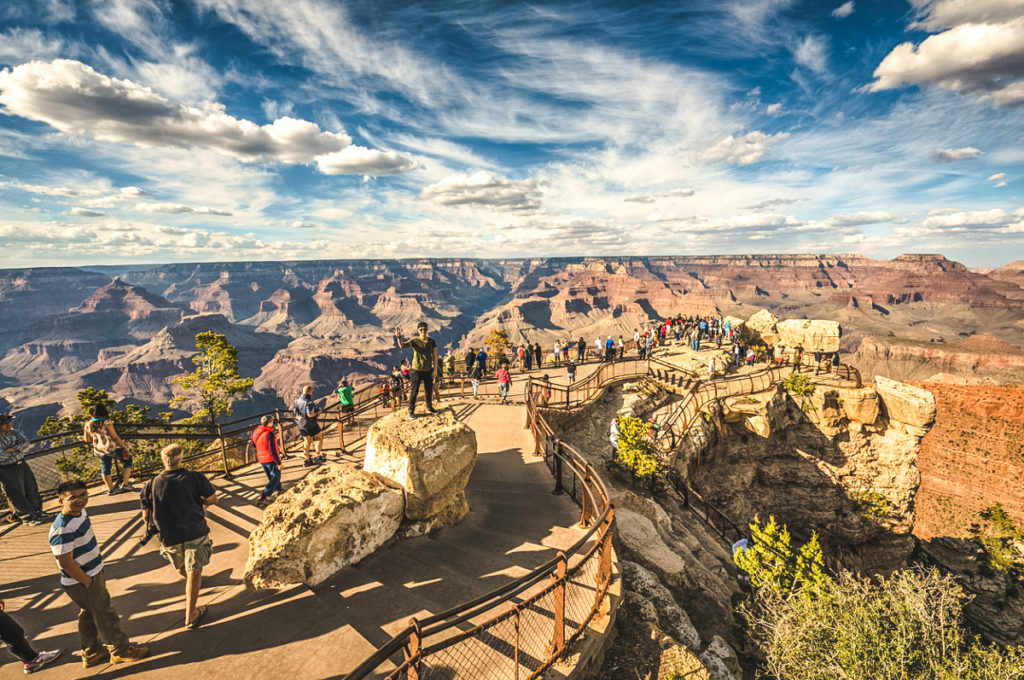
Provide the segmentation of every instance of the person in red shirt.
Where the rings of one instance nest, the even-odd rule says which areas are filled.
[[[508,363],[502,362],[496,373],[496,377],[501,395],[501,403],[506,404],[511,385],[511,380]]]
[[[268,478],[268,483],[262,491],[257,507],[263,508],[282,491],[281,476],[281,461],[280,454],[273,425],[274,421],[273,416],[265,415],[261,418],[261,424],[255,428],[252,438],[257,454],[257,458]]]

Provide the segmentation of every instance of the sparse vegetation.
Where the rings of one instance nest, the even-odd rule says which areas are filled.
[[[847,496],[856,503],[861,513],[869,517],[876,518],[882,518],[890,516],[890,509],[888,500],[878,492],[866,490],[856,492],[852,492]]]
[[[816,387],[805,374],[793,372],[783,380],[783,387],[792,395],[796,398],[802,411],[809,414],[817,410],[815,406],[809,400],[810,396],[814,394]]]
[[[980,512],[980,522],[972,524],[970,530],[972,538],[981,548],[986,556],[988,566],[994,571],[1015,573],[1024,571],[1024,531],[1018,528],[1000,502]]]
[[[866,579],[844,572],[833,580],[823,573],[820,547],[814,538],[794,554],[787,529],[771,519],[762,528],[757,520],[750,526],[755,540],[752,549],[737,555],[736,562],[751,576],[752,596],[739,602],[737,607],[751,639],[763,654],[762,677],[777,680],[873,680],[877,679],[934,680],[1009,680],[1024,678],[1024,647],[1001,648],[986,646],[967,636],[961,618],[966,595],[952,577],[914,569],[897,572],[889,578]]]
[[[510,345],[510,340],[506,331],[501,328],[492,328],[484,342],[487,348],[489,356],[493,357],[496,363],[505,353]]]
[[[649,436],[649,426],[640,418],[628,416],[619,416],[619,423],[620,431],[615,461],[618,466],[632,475],[634,479],[646,482],[652,489],[656,484],[657,477],[661,467],[661,460],[654,443]]]
[[[196,346],[200,353],[191,359],[197,368],[189,375],[173,379],[174,384],[181,388],[184,393],[171,399],[171,406],[183,405],[193,413],[189,421],[195,423],[206,423],[214,428],[218,417],[233,414],[230,407],[231,399],[242,395],[250,389],[255,381],[251,378],[241,378],[238,372],[237,350],[224,335],[207,331],[196,334]]]

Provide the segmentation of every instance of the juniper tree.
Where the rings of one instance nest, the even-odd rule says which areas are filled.
[[[196,368],[191,374],[173,379],[174,384],[181,388],[183,393],[171,399],[171,406],[183,406],[192,413],[192,422],[207,422],[213,429],[219,417],[232,414],[231,401],[249,391],[255,381],[251,378],[242,378],[238,372],[238,351],[227,339],[225,335],[207,331],[196,334],[196,346],[200,353],[191,359]]]

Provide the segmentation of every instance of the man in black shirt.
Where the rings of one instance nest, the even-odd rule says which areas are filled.
[[[427,324],[421,321],[417,326],[418,336],[408,341],[404,340],[400,329],[396,328],[396,337],[400,347],[412,346],[414,353],[410,378],[410,389],[409,412],[410,417],[415,418],[415,407],[420,384],[424,384],[427,411],[431,413],[437,413],[433,406],[433,370],[437,363],[436,343],[433,339],[428,337]]]
[[[185,469],[182,465],[183,452],[180,446],[172,443],[160,451],[165,470],[148,483],[142,491],[142,507],[145,522],[156,524],[162,546],[160,552],[186,580],[185,628],[196,628],[206,612],[206,607],[196,607],[203,569],[209,561],[213,551],[204,507],[218,503],[217,494],[209,481],[203,474]]]

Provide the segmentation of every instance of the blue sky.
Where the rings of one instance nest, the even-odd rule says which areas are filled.
[[[0,7],[0,266],[315,258],[850,252],[885,258],[908,252],[939,252],[973,267],[999,266],[1024,255],[1024,0],[613,2],[348,2],[317,0],[41,0]]]

